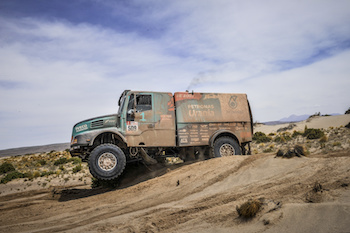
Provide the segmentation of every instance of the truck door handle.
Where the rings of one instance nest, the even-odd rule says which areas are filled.
[[[153,124],[149,124],[148,127],[149,128],[154,128],[155,126],[154,122]]]

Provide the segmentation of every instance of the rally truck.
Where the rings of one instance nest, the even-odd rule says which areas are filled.
[[[228,93],[210,93],[180,92],[173,93],[124,90],[119,99],[119,109],[116,114],[97,117],[82,121],[74,125],[72,135],[70,152],[72,156],[78,156],[88,162],[90,172],[96,179],[109,180],[117,178],[123,171],[127,163],[137,161],[142,161],[147,164],[159,162],[165,155],[177,156],[184,160],[196,159],[196,157],[209,158],[246,154],[250,154],[250,144],[253,135],[252,114],[246,94]]]

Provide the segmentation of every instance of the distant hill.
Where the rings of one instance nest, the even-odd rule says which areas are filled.
[[[308,119],[310,115],[293,115],[295,114],[291,115],[288,117],[283,118],[277,121],[284,122],[297,122],[302,121]]]
[[[54,151],[63,151],[70,148],[70,143],[57,143],[59,144],[54,144],[39,146],[25,147],[9,149],[4,150],[0,150],[0,157],[12,156],[29,154],[40,153]]]
[[[298,122],[303,121],[309,118],[311,115],[306,114],[304,115],[297,115],[293,114],[288,117],[283,118],[276,121],[273,121],[263,122],[263,124],[268,125],[275,125],[287,123]],[[331,116],[342,115],[338,113],[337,113],[334,113],[330,114],[326,114]]]

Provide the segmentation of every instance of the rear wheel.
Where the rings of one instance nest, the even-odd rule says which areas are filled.
[[[109,180],[117,178],[123,171],[126,165],[126,159],[125,155],[121,149],[115,145],[111,144],[104,144],[95,148],[91,153],[89,157],[89,168],[90,172],[95,178],[105,180]]]
[[[230,137],[221,137],[217,139],[216,139],[213,146],[212,151],[213,157],[220,157],[236,155],[241,155],[241,150],[239,145],[237,141]]]

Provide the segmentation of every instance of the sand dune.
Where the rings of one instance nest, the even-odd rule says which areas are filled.
[[[307,120],[299,122],[294,123],[292,123],[296,125],[293,129],[288,131],[298,130],[296,131],[303,131],[306,125],[309,128],[329,129],[327,128],[332,127],[338,127],[347,125],[350,121],[350,114],[345,114],[347,115],[327,116],[317,116]],[[284,123],[286,124],[270,125],[266,125],[260,124],[255,127],[254,128],[254,132],[260,131],[266,134],[272,133],[272,132],[276,133],[278,129],[284,128],[289,126],[291,124],[289,123]]]

